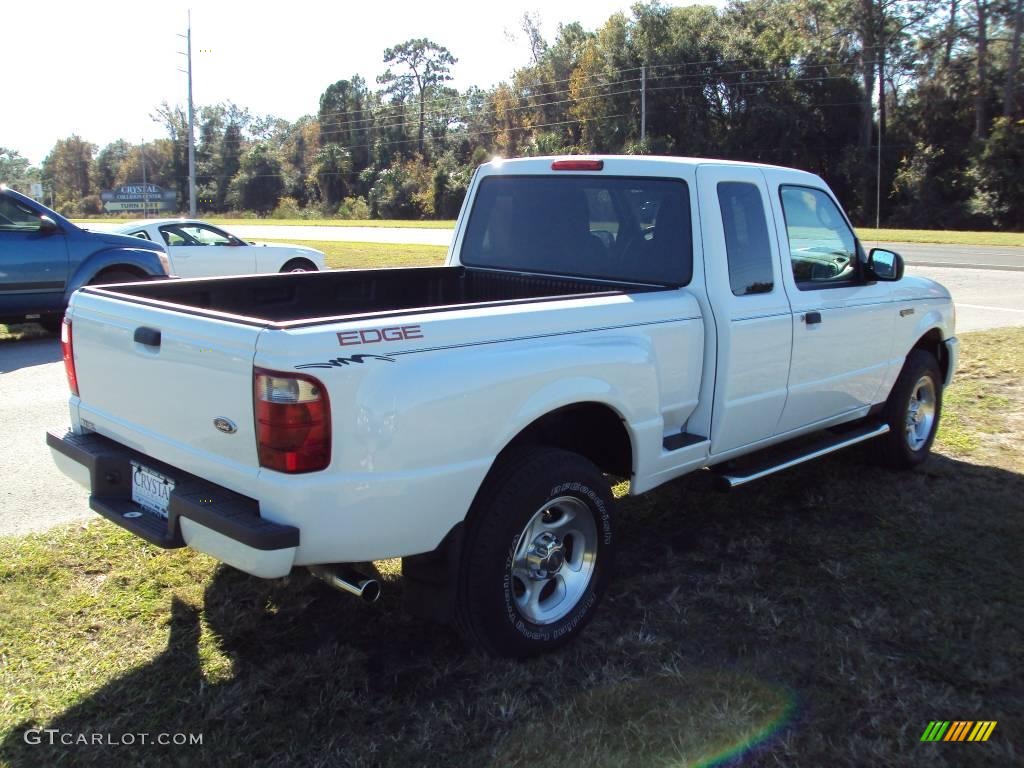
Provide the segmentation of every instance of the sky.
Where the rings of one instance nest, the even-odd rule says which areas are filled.
[[[535,0],[433,2],[401,0],[310,2],[303,0],[228,2],[208,0],[141,2],[51,0],[43,6],[6,0],[0,13],[6,74],[0,111],[0,146],[16,150],[38,166],[57,140],[75,134],[102,147],[119,137],[134,142],[164,137],[163,128],[149,117],[160,103],[187,104],[187,87],[183,37],[191,8],[194,102],[197,106],[229,100],[259,115],[272,114],[290,121],[317,111],[320,95],[330,83],[360,73],[374,89],[376,76],[384,71],[383,49],[411,38],[426,37],[450,49],[458,61],[452,71],[456,88],[493,86],[529,62],[529,49],[519,26],[524,12],[539,12],[544,38],[554,40],[559,23],[578,21],[593,30],[618,10],[628,12],[630,0],[556,0],[543,7]]]

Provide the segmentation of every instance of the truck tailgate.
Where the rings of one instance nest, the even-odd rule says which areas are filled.
[[[244,485],[258,473],[252,394],[253,356],[261,328],[124,301],[97,293],[78,293],[68,314],[72,321],[73,345],[80,398],[77,407],[81,427],[100,433],[149,456],[244,493]]]

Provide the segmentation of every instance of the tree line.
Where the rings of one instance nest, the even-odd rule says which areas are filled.
[[[569,153],[664,154],[757,161],[802,168],[824,176],[858,223],[921,227],[1024,229],[1024,97],[1021,73],[1022,0],[736,0],[724,9],[638,4],[589,31],[578,23],[560,24],[552,40],[545,38],[538,15],[523,16],[520,39],[528,52],[528,63],[494,88],[459,91],[449,86],[457,59],[446,47],[426,39],[411,39],[386,50],[374,85],[355,75],[326,86],[316,112],[291,122],[228,103],[199,107],[196,122],[197,195],[201,214],[246,211],[283,217],[452,218],[457,214],[475,166],[491,158]],[[58,141],[39,168],[32,168],[15,150],[0,149],[0,177],[17,187],[41,179],[61,212],[87,216],[101,212],[100,191],[143,178],[176,191],[183,207],[188,203],[187,120],[183,108],[163,103],[152,114],[166,128],[166,137],[139,145],[119,139],[101,149],[76,135]]]

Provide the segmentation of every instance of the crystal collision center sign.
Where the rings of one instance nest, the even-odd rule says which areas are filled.
[[[107,212],[130,211],[167,211],[176,209],[176,193],[171,190],[165,190],[154,184],[129,184],[123,185],[112,191],[105,191],[101,193],[101,199]]]

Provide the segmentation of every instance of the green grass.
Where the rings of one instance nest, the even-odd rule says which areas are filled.
[[[47,337],[51,335],[35,322],[28,322],[24,323],[7,325],[0,323],[0,343],[17,341]]]
[[[455,220],[366,220],[316,219],[233,218],[211,217],[200,216],[206,221],[226,227],[236,225],[256,226],[261,225],[351,227],[451,229],[455,227]],[[77,224],[124,222],[140,220],[141,216],[107,216],[71,220]]]
[[[377,228],[415,228],[438,229],[453,229],[455,225],[455,220],[351,220],[329,219],[246,219],[214,218],[208,220],[225,226],[236,225],[257,225],[264,224],[294,226],[364,227]]]
[[[598,615],[581,638],[562,652],[527,662],[492,660],[467,649],[453,632],[400,612],[404,584],[392,561],[385,565],[385,599],[372,607],[328,589],[300,571],[274,582],[249,577],[188,550],[161,552],[102,520],[0,542],[0,760],[9,765],[240,765],[632,767],[710,765],[753,746],[741,765],[830,766],[1006,766],[1020,756],[1024,705],[1024,575],[1019,566],[1024,533],[1024,330],[964,333],[962,377],[949,392],[936,456],[914,473],[895,473],[871,465],[869,448],[810,463],[725,495],[707,492],[698,475],[620,502],[618,574]],[[202,747],[28,747],[22,735],[32,725],[83,733],[202,732]],[[998,719],[991,741],[984,744],[920,744],[929,719]]]
[[[878,229],[858,227],[856,231],[859,238],[866,241],[879,242],[928,243],[961,245],[972,246],[1005,246],[1024,247],[1024,233],[1002,232],[987,232],[928,230],[891,229]]]
[[[1007,246],[1024,247],[1024,233],[894,229],[881,229],[858,227],[857,234],[862,240],[876,242],[930,243],[978,246]],[[313,219],[225,218],[214,217],[205,220],[227,227],[238,225],[256,226],[263,225],[353,227],[453,229],[456,222],[452,220],[359,220]],[[131,221],[140,217],[111,217],[84,219],[72,219],[77,223]]]
[[[1011,442],[1024,443],[1024,410],[1018,410],[1015,405],[1024,398],[1024,328],[1016,327],[985,333],[963,334],[964,347],[953,387],[945,393],[942,427],[937,438],[938,448],[993,463]],[[1024,465],[1016,468],[1024,472]]]
[[[444,260],[448,249],[444,246],[341,242],[329,241],[302,241],[302,245],[319,250],[326,255],[326,263],[329,268],[375,268],[405,266],[417,266],[440,265]],[[288,242],[285,240],[265,239],[264,242]]]

